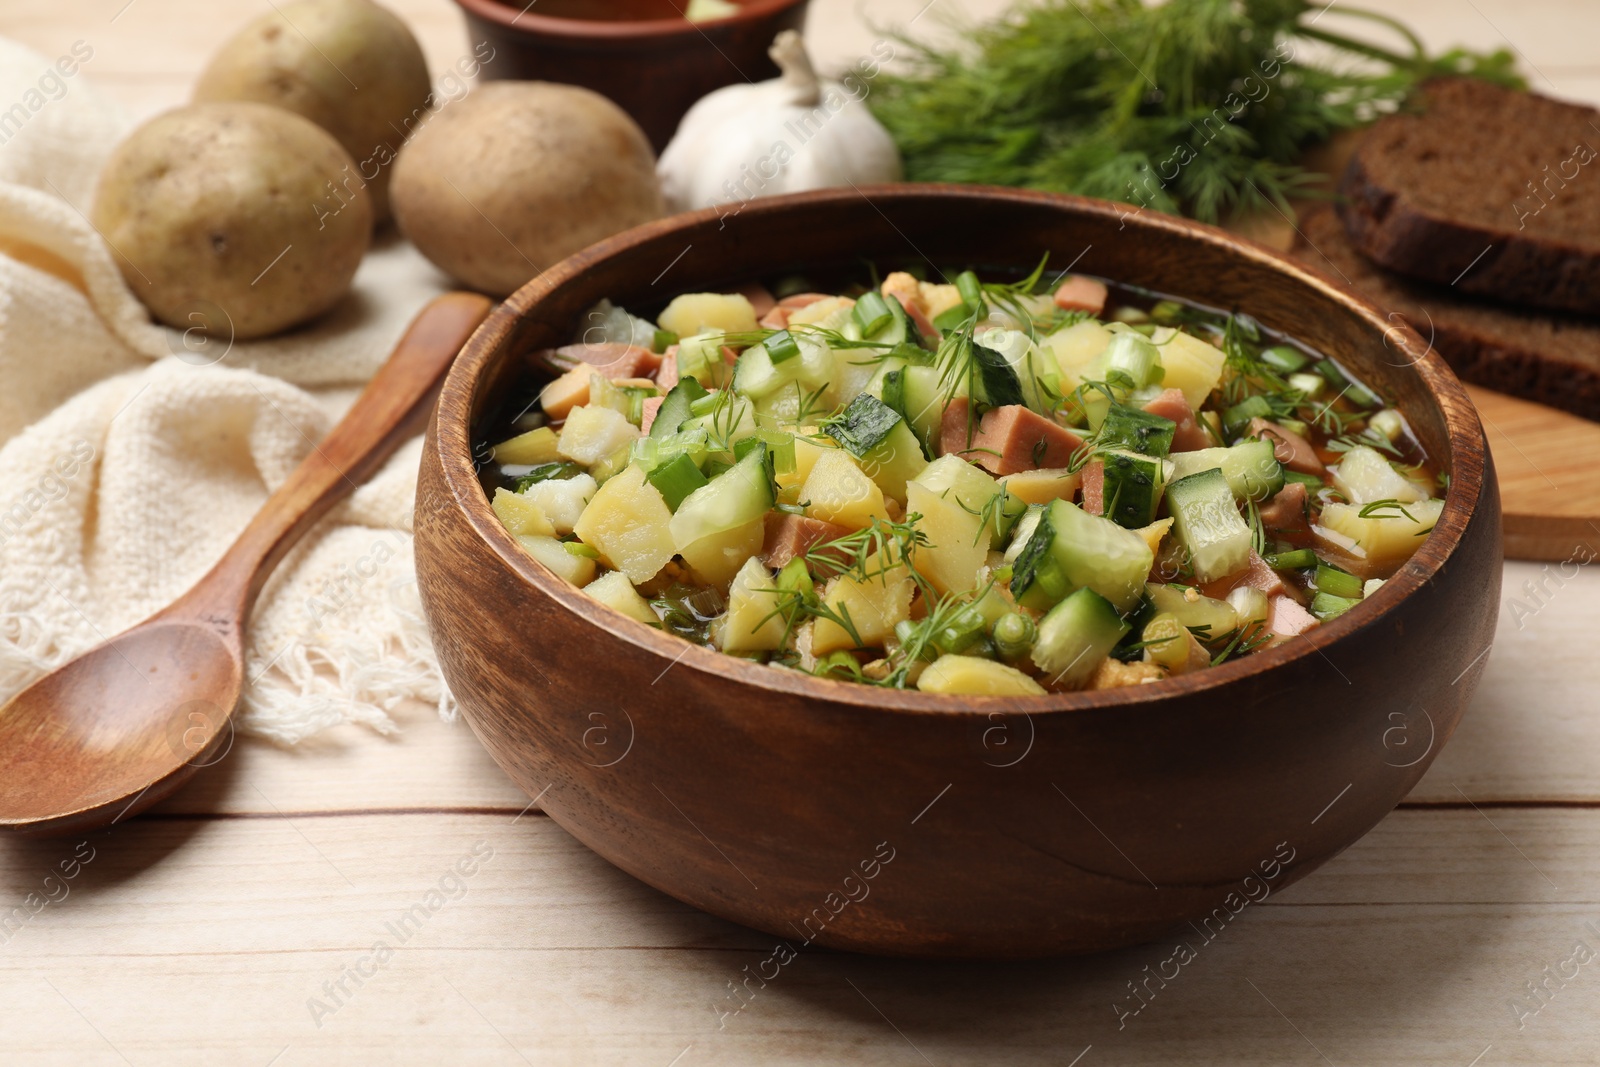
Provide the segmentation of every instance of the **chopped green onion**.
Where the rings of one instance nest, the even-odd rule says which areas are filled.
[[[1231,436],[1235,436],[1244,430],[1253,418],[1271,418],[1273,413],[1271,405],[1263,396],[1253,395],[1225,410],[1222,417],[1225,431]]]
[[[1355,599],[1342,597],[1320,591],[1314,598],[1310,606],[1310,614],[1323,621],[1330,621],[1356,605],[1359,601]]]
[[[879,292],[870,290],[861,296],[854,306],[851,314],[860,327],[863,338],[869,338],[891,323],[894,317],[884,298]],[[774,362],[778,361],[774,355]]]
[[[815,599],[815,587],[811,576],[803,558],[797,556],[791,559],[779,572],[777,578],[777,587],[780,591],[798,594],[806,601]]]
[[[680,453],[673,459],[657,467],[646,475],[647,479],[661,494],[669,508],[674,512],[686,497],[709,481],[689,455]]]
[[[1351,600],[1359,600],[1362,595],[1363,580],[1354,575],[1324,563],[1317,565],[1314,581],[1315,586],[1319,593]]]
[[[599,553],[595,548],[580,541],[563,542],[563,547],[567,553],[573,556],[592,559],[599,559]]]
[[[1299,483],[1307,487],[1310,492],[1324,488],[1324,481],[1318,476],[1285,469],[1284,476],[1286,483]]]
[[[1287,381],[1290,387],[1298,391],[1307,400],[1314,400],[1321,394],[1326,382],[1320,375],[1307,373],[1293,373],[1288,376]]]
[[[789,330],[780,330],[767,337],[764,346],[773,365],[778,365],[801,354],[799,347]]]
[[[1033,646],[1037,637],[1037,628],[1031,617],[1017,612],[1009,612],[1001,617],[994,625],[992,634],[995,645],[1002,656],[1008,659],[1015,659],[1027,653]]]
[[[1310,360],[1303,352],[1289,345],[1274,345],[1263,350],[1260,355],[1261,362],[1282,373],[1294,373],[1304,368]]]
[[[1352,380],[1332,360],[1322,359],[1311,367],[1353,405],[1360,408],[1383,408],[1383,401],[1364,386]]]
[[[971,271],[963,271],[957,277],[955,284],[964,304],[970,309],[977,307],[983,302],[983,292],[981,282],[975,273]]]
[[[693,399],[690,404],[690,413],[692,417],[699,417],[711,414],[716,411],[720,403],[724,402],[722,391],[713,391]]]
[[[1158,302],[1150,309],[1149,317],[1161,325],[1175,326],[1186,319],[1186,309],[1176,301],[1163,300]]]
[[[1268,566],[1276,570],[1296,570],[1318,566],[1320,562],[1312,549],[1297,549],[1268,555],[1263,558]]]
[[[940,313],[932,321],[933,326],[944,333],[962,325],[970,316],[973,308],[965,304],[958,304]]]
[[[933,642],[942,652],[956,654],[964,652],[983,637],[986,629],[986,621],[982,615],[969,605],[957,612],[953,618],[933,635]]]
[[[847,674],[853,677],[860,678],[860,665],[858,660],[848,652],[843,650],[838,650],[818,659],[813,673],[820,676],[825,676],[839,674]]]

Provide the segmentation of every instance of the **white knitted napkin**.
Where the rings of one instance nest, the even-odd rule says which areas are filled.
[[[275,339],[231,344],[155,325],[124,282],[106,245],[86,219],[99,166],[130,126],[118,109],[95,92],[84,76],[46,78],[55,62],[0,37],[0,108],[19,100],[27,117],[0,123],[0,702],[46,671],[167,604],[200,577],[353,399],[424,304],[449,285],[410,245],[392,235],[381,239],[363,262],[350,297],[316,323]],[[403,700],[421,699],[453,715],[419,611],[409,535],[419,444],[414,441],[304,541],[269,585],[250,625],[241,729],[289,744],[344,721],[392,731],[389,713]]]

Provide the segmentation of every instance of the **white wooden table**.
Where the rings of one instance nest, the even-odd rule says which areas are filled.
[[[247,740],[156,813],[86,841],[0,841],[0,1064],[604,1063],[664,1067],[719,1063],[1246,1064],[1588,1065],[1600,1062],[1600,959],[1579,963],[1600,948],[1600,697],[1594,685],[1600,575],[1585,569],[1518,621],[1507,608],[1481,690],[1463,727],[1410,798],[1365,839],[1302,883],[1252,909],[1120,1029],[1114,1007],[1164,954],[1145,947],[1091,959],[1013,965],[939,966],[808,952],[720,1030],[716,1011],[730,983],[769,952],[769,937],[708,917],[649,890],[586,852],[506,782],[467,730],[413,710],[398,741],[342,730],[287,752]],[[86,74],[142,115],[177,102],[217,41],[268,3],[195,0],[10,0],[0,11],[0,30],[53,57],[81,38],[96,49]],[[1542,90],[1600,101],[1599,12],[1592,0],[1418,0],[1381,6],[1413,23],[1432,44],[1514,45]],[[825,62],[865,51],[873,41],[856,0],[815,0],[810,36]],[[460,20],[448,0],[399,2],[437,72],[467,48]],[[926,0],[872,0],[869,17],[880,24],[913,17]],[[1540,575],[1539,565],[1507,565],[1506,598]]]

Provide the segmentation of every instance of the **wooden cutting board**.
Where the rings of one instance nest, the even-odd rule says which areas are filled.
[[[1484,424],[1502,492],[1506,557],[1517,559],[1585,563],[1600,557],[1600,424],[1540,405],[1469,385],[1468,389]]]

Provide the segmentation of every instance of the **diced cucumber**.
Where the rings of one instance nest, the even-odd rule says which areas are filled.
[[[1309,361],[1309,357],[1298,349],[1288,345],[1274,345],[1263,350],[1260,354],[1261,362],[1284,374],[1292,373],[1301,370]]]
[[[1177,424],[1162,416],[1120,404],[1112,404],[1109,409],[1099,431],[1098,444],[1105,449],[1119,449],[1156,457],[1167,457],[1170,452]]]
[[[1015,562],[1028,545],[1044,515],[1047,505],[1030,505],[1025,511],[1014,527],[1010,543],[1004,553],[1004,562],[1010,564]],[[1011,586],[1016,587],[1014,578]]]
[[[1223,411],[1222,416],[1224,432],[1230,438],[1236,437],[1244,431],[1254,418],[1272,418],[1274,414],[1272,406],[1263,396],[1253,395]]]
[[[692,492],[678,505],[669,525],[674,545],[680,550],[702,538],[736,528],[759,518],[777,502],[770,472],[766,447],[763,441],[750,449],[735,465]]]
[[[864,393],[854,399],[844,411],[825,425],[826,432],[859,459],[875,448],[887,438],[896,425],[904,423],[900,414],[877,397]]]
[[[1027,333],[1020,330],[995,327],[983,330],[978,339],[983,347],[1002,356],[1016,376],[1024,404],[1033,410],[1047,414],[1053,405],[1051,397],[1060,395],[1061,373],[1053,357],[1040,351]]]
[[[1227,601],[1204,596],[1176,585],[1151,584],[1148,588],[1148,596],[1156,611],[1173,615],[1180,623],[1206,640],[1219,638],[1235,630],[1239,624],[1236,609]]]
[[[1101,452],[1100,457],[1104,465],[1104,509],[1106,516],[1121,526],[1130,529],[1139,529],[1153,522],[1161,500],[1165,478],[1164,469],[1166,461],[1156,457],[1135,452],[1118,450]]]
[[[1031,658],[1050,683],[1060,688],[1081,688],[1094,674],[1129,628],[1108,600],[1089,588],[1081,588],[1057,604],[1040,620]]]
[[[1404,503],[1416,502],[1428,498],[1428,492],[1399,473],[1388,460],[1375,450],[1365,445],[1359,445],[1346,451],[1332,474],[1334,484],[1350,503],[1358,505],[1365,505],[1384,500],[1395,500]]]
[[[651,438],[659,440],[677,432],[690,416],[692,402],[708,393],[695,377],[682,378],[668,393],[658,410],[649,432]]]
[[[899,409],[924,446],[926,454],[934,455],[939,437],[945,403],[939,380],[939,371],[934,366],[912,366],[903,368],[901,389],[902,405]]]
[[[720,330],[681,338],[678,343],[677,364],[680,381],[685,378],[694,378],[709,389],[719,387],[726,382],[728,368],[721,351],[724,335]]]
[[[1272,442],[1250,437],[1225,448],[1219,447],[1176,453],[1171,456],[1174,481],[1209,469],[1220,469],[1235,497],[1242,501],[1252,499],[1260,502],[1269,499],[1283,488],[1286,478],[1284,469],[1276,458]]]
[[[1116,331],[1109,345],[1085,370],[1082,376],[1085,382],[1102,382],[1110,391],[1110,396],[1100,389],[1085,390],[1084,407],[1090,425],[1097,430],[1101,426],[1113,402],[1124,398],[1132,391],[1159,383],[1163,378],[1160,350],[1147,338],[1130,330]]]
[[[974,400],[993,408],[1014,405],[1023,405],[1025,401],[1020,378],[1005,354],[975,341],[970,341],[971,357],[977,371]]]
[[[1221,469],[1210,469],[1176,480],[1167,487],[1167,496],[1176,532],[1189,555],[1195,576],[1200,582],[1209,582],[1243,570],[1248,566],[1252,547],[1252,532],[1241,516],[1228,482]]]
[[[1131,610],[1138,602],[1154,557],[1148,543],[1138,534],[1102,517],[1089,514],[1070,502],[1056,500],[1047,506],[1014,565],[1011,591],[1018,603],[1042,611],[1078,588],[1089,587],[1122,611]]]
[[[798,355],[775,362],[765,343],[748,348],[741,354],[735,367],[733,389],[752,399],[761,399],[787,388],[792,389],[797,382],[808,390],[819,388],[829,381],[835,371],[832,350],[820,339],[805,333],[791,334],[781,330],[781,335],[790,341],[798,351]]]
[[[1318,592],[1313,599],[1309,609],[1312,615],[1322,621],[1331,621],[1359,603],[1357,599],[1344,597],[1324,592]]]

